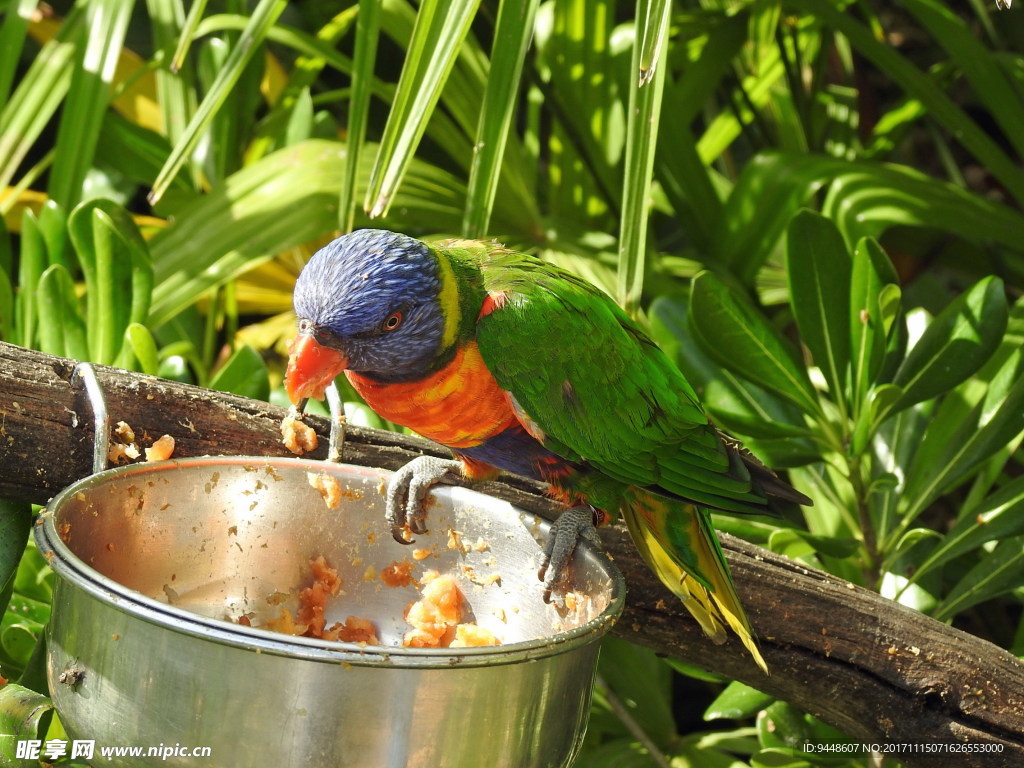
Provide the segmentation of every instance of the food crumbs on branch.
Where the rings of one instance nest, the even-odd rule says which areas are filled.
[[[175,448],[175,441],[173,437],[166,434],[154,441],[151,447],[145,448],[145,461],[149,462],[166,460],[170,458]]]
[[[315,430],[293,414],[289,414],[281,422],[282,443],[293,453],[300,456],[308,452],[314,451],[318,446],[318,438]]]

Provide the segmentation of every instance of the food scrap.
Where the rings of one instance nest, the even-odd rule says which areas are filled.
[[[407,647],[424,647],[428,648],[447,647],[459,648],[500,645],[500,641],[493,633],[471,622],[461,623],[464,598],[454,576],[440,575],[435,571],[427,571],[422,578],[423,587],[421,599],[410,605],[406,612],[405,619],[413,628],[403,636],[403,645]]]
[[[175,441],[173,437],[166,434],[154,441],[151,447],[145,448],[145,461],[149,462],[165,460],[170,458],[175,448]]]
[[[337,622],[327,628],[324,616],[327,600],[340,592],[341,580],[336,569],[328,565],[324,557],[320,556],[308,563],[313,575],[313,583],[298,592],[299,608],[295,616],[287,609],[282,608],[280,616],[267,623],[264,628],[286,634],[335,641],[379,644],[375,627],[370,621],[359,617],[349,616],[344,623]],[[243,617],[246,626],[251,625],[247,617]]]
[[[134,430],[125,421],[119,421],[111,434],[112,439],[109,443],[107,457],[109,463],[116,464],[125,463],[137,459],[141,454],[135,440]]]
[[[316,450],[318,446],[318,437],[313,428],[303,422],[300,417],[290,413],[282,421],[281,426],[282,442],[292,453],[299,455]]]
[[[393,587],[401,587],[408,586],[412,580],[412,563],[406,560],[401,561],[394,561],[380,571],[380,579],[386,586]]]
[[[326,505],[329,509],[337,509],[342,498],[342,490],[339,482],[335,477],[324,472],[315,473],[310,472],[306,475],[310,486],[317,490],[323,498]]]
[[[424,585],[421,599],[410,605],[405,614],[405,620],[414,628],[403,637],[403,645],[407,647],[447,647],[455,637],[455,628],[461,620],[463,596],[453,576],[439,574],[435,571],[427,571],[422,578]]]
[[[495,646],[501,644],[497,637],[487,629],[471,623],[459,624],[456,628],[456,636],[449,646],[451,648],[479,647],[484,646]]]

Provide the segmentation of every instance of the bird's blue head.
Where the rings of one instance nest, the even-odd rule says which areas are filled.
[[[412,379],[425,374],[444,352],[444,344],[451,341],[445,312],[443,271],[434,253],[421,241],[385,230],[360,230],[340,237],[314,254],[297,279],[293,299],[300,334],[293,349],[286,383],[294,401],[308,396],[321,397],[324,389],[342,369],[390,380]]]

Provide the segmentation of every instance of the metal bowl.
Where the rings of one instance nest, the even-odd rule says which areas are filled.
[[[36,542],[58,575],[49,634],[48,673],[56,707],[71,738],[96,740],[96,765],[235,766],[565,766],[571,763],[585,732],[600,639],[622,611],[625,584],[605,557],[581,545],[571,564],[564,589],[578,596],[573,609],[544,603],[536,571],[549,523],[495,499],[463,488],[437,487],[427,534],[417,537],[416,548],[432,550],[424,560],[411,560],[412,548],[393,542],[382,517],[386,471],[298,459],[207,457],[115,468],[80,481],[56,497],[36,528]],[[500,638],[501,646],[438,650],[401,647],[404,608],[420,596],[415,586],[387,587],[378,576],[390,562],[410,560],[415,578],[428,569],[458,574],[471,619]],[[373,620],[383,645],[369,646],[288,636],[257,628],[296,603],[296,591],[309,584],[308,562],[321,554],[340,573],[343,591],[326,607],[328,624],[353,615]],[[331,510],[308,477],[325,472],[341,482],[343,500]],[[99,746],[159,747],[151,757],[101,758]],[[210,747],[211,758],[191,757],[195,747]],[[237,623],[244,614],[253,626]]]

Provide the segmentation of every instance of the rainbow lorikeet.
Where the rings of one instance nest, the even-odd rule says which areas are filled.
[[[606,294],[569,272],[494,243],[454,240],[431,244],[384,230],[361,230],[338,238],[315,254],[298,277],[293,300],[300,327],[289,362],[285,385],[293,402],[322,397],[325,389],[342,371],[374,412],[452,449],[457,462],[423,456],[398,472],[388,491],[388,516],[394,537],[403,543],[406,524],[413,533],[424,531],[423,500],[430,486],[459,473],[479,480],[507,470],[544,481],[570,507],[555,524],[541,574],[549,591],[580,536],[597,541],[593,526],[601,514],[621,514],[644,561],[683,602],[713,641],[725,641],[727,625],[737,634],[761,667],[766,668],[736,593],[707,509],[763,515],[771,498],[802,504],[811,503],[710,423],[693,390],[676,366]]]

